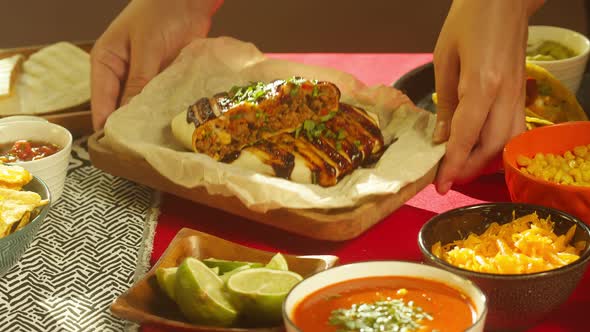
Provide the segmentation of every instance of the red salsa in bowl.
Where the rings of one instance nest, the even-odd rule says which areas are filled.
[[[56,153],[62,148],[57,145],[50,143],[40,141],[18,140],[17,141],[8,143],[0,144],[0,162],[8,163],[32,161],[44,158]]]

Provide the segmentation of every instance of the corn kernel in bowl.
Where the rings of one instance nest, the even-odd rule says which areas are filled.
[[[529,157],[522,155],[518,155],[516,159],[517,164],[520,171],[546,181],[565,185],[590,186],[590,144],[577,146],[561,155],[537,153],[533,157]]]

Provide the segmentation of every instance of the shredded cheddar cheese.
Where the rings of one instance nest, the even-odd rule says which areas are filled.
[[[433,254],[448,263],[461,268],[478,272],[501,274],[522,274],[539,272],[554,269],[571,263],[577,260],[586,243],[583,241],[570,245],[576,230],[576,225],[572,226],[565,234],[557,236],[553,230],[554,224],[549,218],[545,219],[539,218],[535,212],[502,225],[495,223],[490,224],[483,234],[477,235],[472,233],[465,239],[452,242],[443,246],[440,242],[435,243],[432,248]]]

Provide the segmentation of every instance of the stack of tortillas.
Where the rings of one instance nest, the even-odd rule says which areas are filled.
[[[90,58],[87,52],[68,42],[60,42],[43,48],[26,58],[19,54],[0,59],[0,116],[50,113],[60,111],[87,103],[90,98]]]

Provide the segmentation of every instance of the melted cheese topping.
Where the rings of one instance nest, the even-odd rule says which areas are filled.
[[[522,274],[539,272],[558,268],[571,263],[577,260],[586,243],[582,241],[573,245],[569,244],[573,238],[576,228],[575,224],[565,234],[557,236],[553,230],[554,224],[549,218],[545,219],[540,218],[534,213],[519,218],[505,224],[491,223],[483,234],[479,235],[471,233],[465,240],[458,240],[443,246],[439,241],[432,248],[434,255],[455,266],[472,271],[499,274]]]

